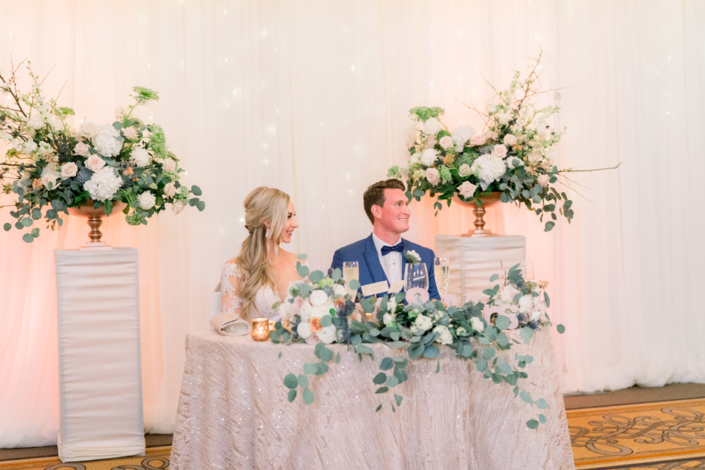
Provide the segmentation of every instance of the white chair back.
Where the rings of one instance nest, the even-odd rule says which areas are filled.
[[[217,315],[221,313],[221,283],[219,282],[211,295],[210,311],[209,312],[210,314],[209,321],[213,319]]]

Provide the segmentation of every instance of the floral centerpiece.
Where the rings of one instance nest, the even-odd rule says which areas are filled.
[[[550,118],[560,110],[557,106],[548,106],[540,109],[531,101],[539,92],[539,66],[542,60],[540,55],[531,68],[527,77],[522,78],[520,72],[516,72],[508,88],[502,91],[496,91],[495,103],[488,106],[485,113],[477,110],[485,124],[485,130],[480,134],[470,125],[462,125],[450,131],[440,119],[445,110],[439,107],[417,107],[410,110],[410,117],[417,123],[408,144],[411,156],[408,167],[393,166],[388,173],[388,177],[406,179],[409,199],[419,200],[427,193],[438,199],[434,205],[436,212],[442,208],[441,201],[446,201],[449,207],[454,196],[465,202],[475,201],[480,207],[483,203],[481,197],[494,192],[501,192],[500,201],[524,205],[542,218],[546,216],[545,232],[554,228],[557,211],[569,221],[573,218],[572,202],[564,192],[560,192],[553,187],[562,172],[555,165],[549,153],[550,149],[559,142],[565,130],[556,129],[549,124]]]
[[[550,304],[547,294],[542,298],[546,304],[536,318],[529,313],[541,308],[533,304],[522,314],[521,321],[514,321],[502,311],[489,320],[483,315],[485,304],[469,302],[461,307],[449,307],[438,301],[427,301],[411,294],[399,293],[381,298],[359,298],[360,306],[369,317],[365,318],[361,316],[349,292],[356,292],[360,284],[355,280],[347,288],[338,268],[327,277],[320,271],[311,272],[299,263],[297,267],[300,275],[307,278],[291,286],[286,300],[278,306],[281,318],[271,336],[273,342],[288,344],[303,342],[316,345],[314,352],[318,361],[304,364],[302,374],[288,374],[284,379],[290,403],[295,400],[300,391],[306,405],[316,400],[308,377],[324,375],[333,363],[340,363],[340,353],[335,355],[327,345],[333,343],[348,344],[361,360],[365,355],[374,359],[374,350],[367,344],[384,343],[394,352],[381,360],[380,371],[373,379],[377,394],[386,394],[408,379],[407,366],[410,360],[432,360],[438,358],[442,347],[449,347],[459,359],[473,361],[478,371],[498,385],[506,383],[513,388],[514,395],[542,410],[548,406],[545,400],[532,398],[528,390],[520,390],[519,380],[528,379],[528,373],[523,370],[533,360],[532,356],[500,353],[510,350],[516,340],[510,337],[509,329],[519,329],[520,338],[528,344],[535,330],[552,325],[544,309]],[[523,295],[517,299],[524,306],[523,296],[541,292],[545,283],[524,280],[517,264],[506,277],[512,279],[502,287],[510,285]],[[491,308],[500,308],[502,290],[498,284],[486,292],[492,292]],[[527,426],[533,429],[546,422],[545,416],[540,412],[537,417],[528,421]],[[403,397],[395,392],[390,405],[393,411],[402,404]],[[512,303],[517,296],[513,291],[507,291],[507,295],[513,294]],[[440,373],[440,361],[435,371]],[[565,329],[559,324],[559,332]]]
[[[27,69],[33,83],[31,92],[23,93],[17,89],[16,68],[7,79],[0,74],[0,90],[10,98],[12,105],[0,105],[0,139],[12,144],[0,166],[2,194],[15,194],[17,198],[10,213],[16,220],[14,228],[27,231],[22,239],[31,243],[39,234],[39,228],[32,226],[43,217],[52,230],[64,223],[60,213],[68,214],[68,208],[89,204],[96,209],[103,208],[106,215],[110,215],[116,202],[126,203],[124,211],[128,223],[132,225],[147,224],[146,219],[164,210],[169,203],[178,215],[188,204],[204,211],[206,203],[200,200],[201,190],[197,186],[187,187],[180,182],[184,170],[180,167],[178,157],[168,150],[163,129],[155,124],[147,124],[132,115],[136,107],[159,98],[157,92],[141,87],[133,87],[134,103],[125,110],[117,110],[117,120],[110,124],[97,124],[90,121],[83,122],[77,131],[71,128],[67,118],[75,114],[71,108],[58,106],[55,99],[45,99],[41,91],[41,83],[28,64]],[[14,226],[7,222],[3,227],[8,232]]]

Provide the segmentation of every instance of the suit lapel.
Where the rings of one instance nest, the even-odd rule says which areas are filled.
[[[402,280],[406,281],[405,278],[405,273],[407,262],[406,256],[405,255],[405,251],[407,251],[407,243],[402,237],[401,241],[404,245],[404,251],[400,254],[402,254],[402,267],[401,265],[402,270],[401,274]]]
[[[365,259],[371,276],[374,283],[384,281],[388,281],[385,273],[380,263],[378,254],[371,235],[366,239],[365,246],[365,250],[363,254]]]

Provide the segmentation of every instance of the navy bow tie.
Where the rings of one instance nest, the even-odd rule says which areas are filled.
[[[383,246],[381,249],[382,256],[386,256],[389,253],[393,252],[397,252],[402,253],[404,249],[404,247],[403,242],[401,242],[396,245],[392,246]]]

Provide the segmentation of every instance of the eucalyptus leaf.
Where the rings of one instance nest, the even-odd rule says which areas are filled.
[[[524,341],[525,343],[529,343],[533,336],[533,330],[529,327],[525,327],[520,330],[520,336]]]
[[[542,414],[538,414],[540,415],[538,416],[541,423],[544,424],[547,422],[547,418]]]
[[[539,424],[536,420],[533,419],[528,421],[527,422],[526,424],[529,429],[535,429],[537,428]]]
[[[495,322],[495,327],[500,330],[505,330],[509,327],[511,323],[510,319],[507,316],[501,315],[499,316],[498,316]]]
[[[309,374],[311,375],[316,373],[318,369],[318,364],[316,363],[305,363],[304,366],[303,370],[305,374]]]
[[[375,393],[378,394],[384,393],[388,392],[389,388],[385,386],[383,387],[379,387],[381,388],[377,389]]]
[[[380,369],[385,371],[391,369],[394,365],[393,359],[389,357],[385,357],[382,361],[380,367]]]
[[[293,374],[289,374],[285,376],[284,380],[284,384],[287,388],[292,389],[296,389],[298,386],[298,381],[297,377]]]
[[[324,328],[332,325],[333,323],[333,317],[330,315],[325,315],[320,319],[320,323],[321,327],[325,327]]]
[[[27,243],[32,243],[34,240],[34,238],[31,233],[26,233],[28,234],[23,235],[22,239]]]
[[[389,376],[386,381],[388,387],[394,387],[398,385],[399,384],[399,380],[396,376],[392,375],[393,376]]]
[[[556,328],[559,334],[563,334],[565,331],[565,326],[561,324],[558,324]]]
[[[540,399],[535,402],[536,406],[540,409],[546,409],[548,408],[548,404],[544,399]]]
[[[293,402],[297,395],[297,390],[295,389],[293,390],[289,390],[288,395],[288,400],[290,403]]]
[[[379,385],[384,384],[387,380],[387,375],[383,372],[379,372],[373,379],[373,383]]]
[[[402,396],[398,395],[395,394],[394,396],[397,406],[400,406],[402,402],[403,398]]]
[[[426,346],[424,353],[424,357],[432,359],[438,357],[440,352],[439,348],[436,345],[432,344],[428,346]]]
[[[312,404],[314,401],[315,397],[313,393],[310,389],[306,388],[303,392],[303,396],[305,404],[308,405]]]
[[[530,404],[534,403],[533,399],[531,397],[529,392],[527,391],[521,391],[519,395],[522,400],[527,403]]]

